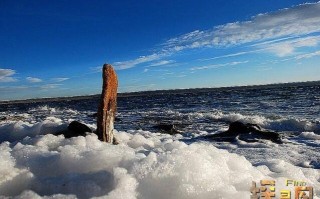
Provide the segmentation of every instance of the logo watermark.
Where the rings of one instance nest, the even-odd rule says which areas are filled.
[[[304,181],[287,179],[284,183],[287,188],[288,186],[288,189],[281,189],[278,193],[275,188],[276,182],[275,180],[262,180],[260,181],[260,185],[258,188],[256,182],[252,180],[252,184],[250,190],[251,194],[252,194],[250,198],[253,199],[273,199],[277,198],[282,199],[291,199],[293,195],[295,199],[313,199],[313,187],[311,186],[307,186],[307,183]],[[293,194],[289,188],[293,188],[294,192]]]

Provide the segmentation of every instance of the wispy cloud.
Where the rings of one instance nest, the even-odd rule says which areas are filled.
[[[52,78],[51,81],[56,82],[61,82],[71,79],[69,78],[64,77],[61,77],[57,78]]]
[[[255,43],[249,46],[254,47],[265,45],[279,42],[291,39],[298,38],[298,36],[290,36],[288,37],[284,37],[277,39],[273,39],[261,42]]]
[[[320,42],[320,36],[310,36],[308,37],[291,39],[283,41],[271,43],[272,44],[269,43],[261,45],[259,46],[264,50],[266,50],[277,55],[277,56],[282,57],[294,54],[295,53],[297,49],[304,47],[312,47],[317,46]]]
[[[42,82],[42,79],[33,77],[27,77],[26,80],[31,83],[37,83]]]
[[[203,66],[194,67],[190,68],[191,71],[200,70],[212,69],[226,66],[234,66],[236,65],[248,63],[250,61],[239,61],[237,62],[232,62],[220,64],[214,64]]]
[[[12,76],[17,72],[15,70],[9,69],[1,69],[0,67],[0,82],[14,82],[18,80]]]
[[[269,66],[259,66],[261,67],[257,67],[257,71],[261,72],[268,71],[272,70],[273,68]]]
[[[33,86],[28,85],[12,86],[0,86],[0,91],[3,92],[14,92],[26,90],[30,90],[32,91],[39,90],[46,91],[51,89],[55,89],[61,86],[63,84],[46,84],[42,85],[31,85]]]
[[[182,78],[188,76],[184,74],[179,74],[181,75],[177,75],[176,78]]]
[[[149,65],[148,66],[152,67],[157,66],[161,66],[171,64],[176,62],[173,60],[163,60],[156,62],[152,63]]]
[[[101,72],[102,72],[102,67],[100,66],[95,66],[97,67],[92,67],[88,68],[90,69],[90,72],[88,74],[96,73]]]
[[[311,58],[315,56],[320,56],[320,51],[315,51],[315,52],[304,54],[296,56],[295,59],[299,60],[302,59],[306,59]]]
[[[228,46],[260,41],[285,37],[289,37],[303,35],[318,32],[320,31],[319,20],[320,22],[320,3],[315,3],[311,4],[305,4],[286,9],[283,9],[272,13],[260,14],[254,17],[249,21],[238,22],[217,26],[209,30],[197,30],[169,40],[162,45],[168,49],[173,49],[177,51],[185,49],[189,49],[203,47],[226,47]]]
[[[207,30],[196,30],[168,40],[160,45],[158,52],[148,55],[139,57],[135,59],[113,63],[116,69],[126,69],[134,67],[138,65],[155,61],[165,57],[168,57],[183,50],[191,49],[204,48],[237,46],[245,44],[252,45],[256,43],[272,44],[271,40],[278,42],[284,40],[297,37],[301,37],[320,32],[320,28],[319,24],[320,18],[320,2],[316,3],[307,3],[269,13],[261,14],[252,17],[251,20],[235,22],[217,26]],[[293,53],[299,44],[292,45],[288,43],[278,43],[278,45],[269,46],[269,51],[275,53],[279,56],[285,56]],[[242,55],[245,54],[255,52],[253,51],[246,52],[241,52],[218,57],[214,57],[209,59],[216,59]],[[305,47],[312,44],[304,43]],[[150,64],[151,65],[157,65],[157,62]]]
[[[3,92],[15,92],[28,89],[29,88],[31,87],[25,86],[0,86],[0,91]]]
[[[43,90],[46,90],[53,89],[57,88],[63,84],[46,84],[39,87],[39,88]]]
[[[261,51],[262,50],[252,50],[248,51],[243,51],[235,53],[223,55],[221,56],[210,57],[212,58],[199,59],[199,61],[206,61],[219,59],[224,58],[234,57],[243,55],[251,53],[253,53]]]
[[[136,66],[140,64],[151,62],[159,59],[166,55],[163,53],[155,53],[150,55],[144,56],[140,56],[139,58],[131,60],[121,62],[117,62],[113,63],[114,68],[120,70],[131,68]]]
[[[47,84],[43,85],[39,88],[46,89],[51,89],[56,88],[62,85],[63,84]]]

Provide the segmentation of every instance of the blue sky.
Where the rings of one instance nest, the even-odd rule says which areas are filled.
[[[42,1],[0,0],[0,100],[4,100],[97,94],[101,92],[101,68],[104,63],[111,63],[117,71],[119,82],[119,92],[166,89],[233,86],[320,80],[320,1],[278,0],[259,1],[253,0],[221,0],[211,1],[199,0],[195,1],[187,0],[144,0],[136,1],[130,0],[90,1],[72,0]]]

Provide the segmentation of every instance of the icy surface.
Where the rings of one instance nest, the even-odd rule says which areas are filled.
[[[86,198],[90,197],[115,198],[141,198],[145,199],[152,198],[231,198],[250,198],[249,190],[252,181],[258,181],[262,179],[273,179],[280,182],[288,178],[293,179],[305,180],[309,186],[320,187],[319,179],[320,175],[319,171],[311,168],[301,168],[276,158],[263,162],[258,166],[254,166],[242,156],[215,147],[211,144],[206,142],[187,144],[178,140],[180,136],[161,135],[144,131],[131,131],[127,132],[118,132],[117,136],[122,144],[112,145],[98,141],[96,134],[91,134],[85,137],[77,137],[70,139],[66,139],[62,136],[55,136],[50,134],[37,136],[33,138],[26,138],[15,144],[5,142],[0,145],[0,156],[1,160],[0,175],[0,193],[4,196],[19,196],[16,198],[38,198],[42,197],[57,198]],[[316,194],[320,196],[320,189],[316,189]]]

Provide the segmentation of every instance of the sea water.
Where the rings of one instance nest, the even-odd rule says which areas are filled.
[[[83,99],[44,100],[40,101],[29,100],[22,103],[1,103],[0,108],[0,170],[0,196],[5,197],[30,198],[88,198],[92,197],[113,198],[249,198],[252,181],[258,182],[263,179],[276,180],[276,197],[280,197],[280,190],[292,188],[285,185],[285,181],[289,179],[304,182],[314,189],[314,198],[320,198],[320,82],[315,83],[209,89],[198,89],[174,91],[158,91],[121,95],[118,99],[118,109],[115,135],[121,144],[115,146],[100,142],[94,134],[68,139],[53,134],[66,128],[71,121],[76,120],[86,124],[92,129],[96,129],[96,118],[92,115],[97,112],[99,97],[94,96]],[[276,144],[265,139],[250,143],[237,139],[233,143],[196,139],[200,136],[219,133],[228,129],[229,123],[235,121],[258,124],[262,128],[280,133],[283,137],[284,144]],[[159,124],[173,124],[183,133],[175,135],[166,134],[154,127]],[[292,189],[292,199],[295,193]]]

